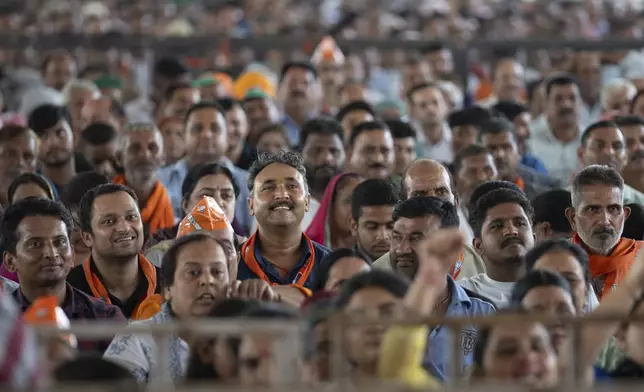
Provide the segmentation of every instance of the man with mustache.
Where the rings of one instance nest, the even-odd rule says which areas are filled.
[[[303,232],[301,224],[310,204],[310,196],[306,179],[306,170],[300,157],[296,153],[280,151],[276,154],[260,154],[249,170],[248,189],[250,193],[248,200],[248,208],[257,221],[257,230],[242,246],[237,276],[238,280],[260,279],[272,285],[281,298],[291,303],[301,303],[315,283],[319,263],[331,250],[314,242]]]
[[[642,241],[637,241],[621,237],[625,221],[630,214],[630,208],[624,206],[624,181],[616,169],[607,166],[591,165],[577,174],[573,180],[572,191],[572,207],[566,210],[566,215],[575,234],[572,241],[582,246],[589,253],[590,261],[589,265],[592,285],[601,301],[605,296],[617,287],[626,275],[642,245]]]
[[[135,193],[139,202],[139,207],[144,228],[145,238],[147,238],[158,230],[173,227],[175,223],[175,218],[170,198],[166,189],[157,177],[158,170],[162,167],[164,156],[163,139],[161,133],[153,123],[134,123],[126,126],[120,140],[120,160],[125,172],[114,177],[113,182],[130,187]]]
[[[167,189],[173,206],[176,217],[183,216],[182,205],[182,184],[189,170],[201,164],[213,161],[223,164],[232,172],[236,182],[240,184],[246,184],[248,180],[248,172],[237,167],[225,156],[228,149],[227,129],[225,113],[216,103],[208,102],[200,102],[189,109],[184,121],[184,134],[186,146],[186,157],[174,164],[160,169],[158,177]],[[236,205],[235,222],[242,232],[237,234],[244,235],[249,232],[254,222],[247,208],[248,189],[242,186]]]
[[[622,171],[626,165],[627,161],[627,156],[625,139],[621,130],[614,121],[600,121],[587,127],[582,136],[581,143],[578,153],[579,159],[582,167],[587,167],[591,165],[605,165],[614,169],[618,172]],[[625,184],[623,190],[624,204],[632,204],[630,203],[644,204],[644,194]]]
[[[529,149],[542,160],[545,165],[550,177],[557,179],[562,183],[568,183],[578,168],[578,161],[575,156],[581,139],[580,110],[581,100],[579,87],[575,79],[568,75],[552,77],[545,82],[546,104],[545,113],[535,119],[531,125],[532,135],[528,142]]]
[[[91,296],[102,299],[106,302],[120,308],[127,318],[134,316],[140,304],[146,299],[161,292],[158,280],[160,270],[145,258],[141,252],[144,242],[143,225],[136,195],[131,189],[119,184],[110,183],[96,187],[86,192],[80,203],[79,214],[82,240],[91,250],[90,256],[81,264],[72,269],[67,279],[71,285]]]
[[[626,142],[628,161],[626,165],[622,170],[622,174],[626,184],[641,192],[644,192],[644,120],[638,116],[621,116],[613,119],[622,132]]]
[[[390,251],[391,232],[393,227],[392,210],[398,201],[398,192],[389,180],[378,179],[368,179],[357,185],[352,194],[352,201],[351,205],[352,217],[351,222],[353,235],[356,239],[355,251],[360,253],[370,264]]]
[[[516,102],[520,102],[524,101],[523,94],[525,90],[525,72],[524,68],[518,61],[513,58],[503,58],[497,62],[494,69],[493,82],[493,94],[485,99],[477,103],[484,107],[489,107],[503,100]]]
[[[307,173],[307,182],[310,187],[310,192],[313,200],[317,201],[321,200],[329,181],[343,170],[346,156],[344,149],[344,136],[342,127],[339,122],[330,117],[319,117],[308,121],[302,126],[301,133],[301,151]]]
[[[0,128],[0,204],[5,207],[8,203],[7,196],[7,189],[13,180],[25,172],[35,172],[37,167],[38,151],[38,140],[36,134],[31,130],[22,126],[12,124],[8,124]]]
[[[470,212],[470,223],[474,232],[473,246],[483,259],[485,264],[486,272],[458,282],[461,286],[489,299],[498,307],[502,307],[506,305],[515,282],[524,275],[524,266],[523,257],[534,246],[534,234],[532,230],[532,221],[533,211],[529,201],[523,193],[506,188],[499,188],[486,193],[478,199],[475,205]]]
[[[559,182],[548,177],[540,174],[522,165],[513,123],[502,117],[497,117],[483,122],[480,126],[480,136],[481,144],[487,148],[494,158],[495,163],[498,170],[500,179],[506,181],[516,184],[526,195],[531,200],[538,195],[548,190],[559,188],[560,186]]]
[[[283,105],[284,113],[282,124],[287,128],[290,144],[295,146],[300,144],[300,128],[306,121],[320,113],[322,101],[322,92],[317,73],[313,65],[307,62],[287,62],[282,67],[278,92],[279,99]]]
[[[351,170],[359,174],[366,179],[387,179],[393,172],[395,159],[394,152],[394,141],[390,130],[385,124],[379,121],[365,122],[357,125],[353,128],[348,142],[347,153],[349,166]]]
[[[453,204],[435,197],[413,197],[398,204],[393,211],[394,227],[392,233],[391,268],[396,272],[405,276],[413,282],[419,269],[419,253],[425,250],[417,248],[440,230],[450,228],[458,228],[459,220],[456,208]],[[487,300],[456,284],[451,275],[455,265],[460,261],[456,259],[439,267],[444,277],[443,283],[435,289],[440,289],[437,306],[433,309],[431,315],[437,317],[475,317],[494,313],[494,306]],[[422,365],[435,377],[441,380],[446,380],[450,373],[448,370],[451,365],[444,354],[451,349],[451,340],[446,328],[436,327],[429,337],[427,353]],[[463,370],[472,363],[472,352],[463,348],[461,364]],[[467,336],[476,335],[476,327],[465,327],[462,334]]]

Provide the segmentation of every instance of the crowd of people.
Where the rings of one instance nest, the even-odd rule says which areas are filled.
[[[142,327],[232,318],[238,322],[276,321],[305,324],[301,352],[290,352],[294,373],[304,386],[334,382],[334,369],[343,368],[351,382],[387,381],[432,389],[456,380],[478,385],[492,382],[532,388],[555,388],[574,370],[583,386],[644,378],[644,326],[626,319],[644,315],[644,72],[644,54],[639,51],[566,53],[564,62],[552,52],[545,68],[528,63],[518,52],[493,57],[489,72],[474,66],[465,86],[456,75],[449,46],[436,45],[374,67],[363,55],[345,53],[330,35],[321,40],[307,59],[274,63],[247,61],[239,74],[197,66],[193,59],[165,56],[156,59],[145,87],[131,99],[121,75],[62,49],[44,54],[36,78],[25,78],[24,71],[5,64],[0,135],[0,386],[19,389],[74,382],[122,382],[132,386],[158,385],[160,377],[177,386],[203,382],[265,387],[278,384],[272,335],[240,332],[239,336],[195,336],[187,332],[167,336],[162,350],[154,333],[120,333],[100,340],[73,335],[66,327],[85,321]],[[620,315],[624,320],[584,325],[573,338],[563,319]],[[469,326],[395,324],[409,319],[473,319]],[[590,14],[600,2],[567,0],[557,9]],[[335,17],[329,1],[314,2],[334,24],[344,19],[345,1]],[[360,321],[342,327],[339,356],[333,353],[334,329],[346,318]],[[596,31],[616,25],[598,17],[576,21]],[[504,315],[511,321],[478,326],[476,317]],[[240,16],[239,4],[227,2],[212,9]],[[258,31],[241,17],[235,27],[240,36]],[[621,26],[620,34],[639,36],[637,19]],[[524,316],[529,313],[563,320],[544,324]],[[172,10],[189,11],[195,6],[177,1]],[[39,334],[42,326],[60,328],[60,334]],[[580,343],[577,358],[569,357],[575,342]],[[392,1],[391,9],[404,14],[404,7]],[[475,1],[466,10],[484,12]],[[119,25],[108,7],[110,26]]]

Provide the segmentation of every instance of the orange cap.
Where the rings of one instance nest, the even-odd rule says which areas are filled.
[[[232,226],[226,217],[223,210],[212,197],[207,196],[203,196],[202,199],[184,219],[180,222],[177,234],[177,238],[199,230],[204,230],[211,231],[232,228]]]
[[[44,296],[36,299],[26,311],[23,316],[25,322],[30,325],[53,326],[66,331],[70,326],[70,322],[67,316],[64,312],[58,305],[58,298],[55,296]],[[62,338],[72,347],[77,348],[77,340],[74,334],[62,334]]]
[[[315,65],[319,64],[323,60],[329,60],[337,64],[343,64],[345,60],[345,56],[335,41],[331,36],[326,36],[328,37],[323,38],[316,48],[312,56],[311,61]]]

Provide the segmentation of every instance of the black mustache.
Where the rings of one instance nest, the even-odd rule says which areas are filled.
[[[304,97],[306,96],[306,92],[298,90],[293,90],[295,91],[291,91],[290,96],[293,97]]]
[[[524,242],[518,237],[512,237],[505,239],[501,244],[501,248],[504,248],[511,245],[515,244],[519,244],[524,245]]]
[[[561,115],[574,114],[574,110],[571,108],[562,108],[564,109],[560,109],[558,113]]]
[[[320,171],[327,170],[335,172],[338,172],[338,168],[332,165],[324,164],[326,165],[322,165],[315,167],[313,171],[316,172]]]
[[[636,150],[630,157],[630,161],[633,161],[644,158],[644,150]]]
[[[386,166],[384,164],[380,163],[375,163],[370,165],[369,164],[369,168],[386,169]]]

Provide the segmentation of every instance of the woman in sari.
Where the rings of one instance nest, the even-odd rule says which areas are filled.
[[[346,248],[351,248],[355,243],[355,239],[351,231],[350,221],[351,213],[351,197],[354,189],[363,179],[358,173],[342,173],[333,177],[327,186],[317,212],[306,232],[312,241],[322,244],[331,249]]]

